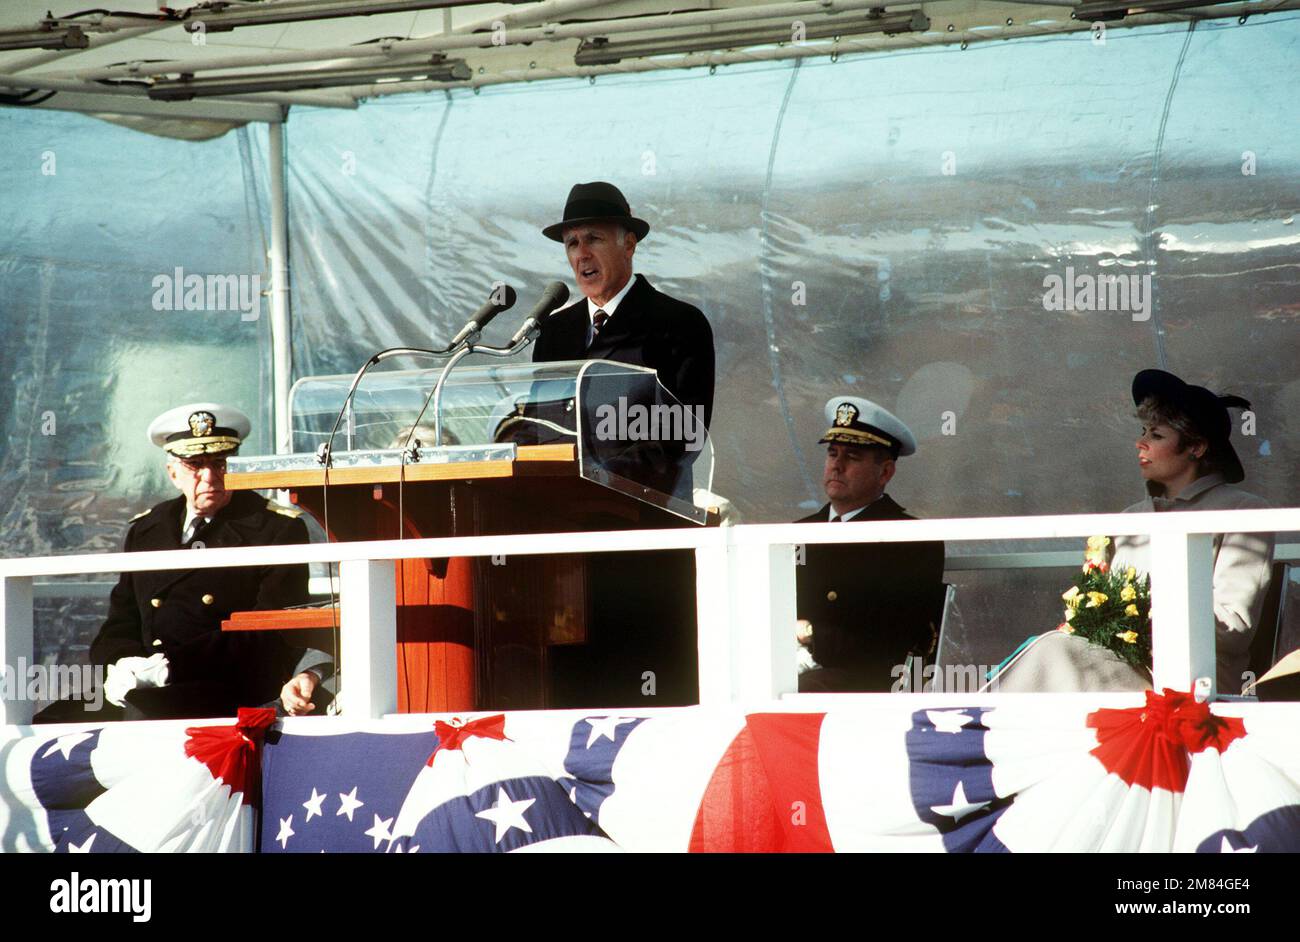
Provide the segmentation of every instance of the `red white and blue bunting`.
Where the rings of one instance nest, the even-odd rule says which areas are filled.
[[[49,736],[38,730],[8,728],[0,737],[0,846],[9,851],[439,852],[566,851],[1156,851],[1255,852],[1300,850],[1300,706],[1285,704],[1200,705],[1187,695],[1167,690],[1125,709],[1086,707],[1080,698],[1004,697],[999,706],[922,706],[910,697],[882,697],[827,712],[759,712],[697,707],[624,715],[524,712],[455,721],[409,716],[340,728],[334,721],[301,720],[275,727],[267,711],[243,711],[235,725],[119,724]]]

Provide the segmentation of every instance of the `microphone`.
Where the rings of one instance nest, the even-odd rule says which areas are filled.
[[[513,306],[517,298],[516,291],[510,286],[499,283],[493,287],[488,301],[473,313],[470,319],[450,343],[447,348],[449,350],[457,347],[473,335],[482,331],[497,315]]]
[[[508,346],[512,347],[520,343],[531,333],[541,327],[555,310],[565,304],[569,297],[569,290],[565,284],[555,280],[547,285],[541,298],[529,313],[524,323],[510,340]]]

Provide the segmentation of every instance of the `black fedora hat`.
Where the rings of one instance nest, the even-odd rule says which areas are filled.
[[[546,227],[542,231],[545,236],[555,241],[563,241],[563,229],[567,226],[596,221],[620,223],[633,233],[638,241],[643,240],[650,228],[648,223],[631,215],[630,206],[618,187],[606,182],[592,182],[573,185],[567,200],[562,221]]]
[[[1227,407],[1251,409],[1249,400],[1233,395],[1220,396],[1203,387],[1190,385],[1175,375],[1159,369],[1146,369],[1136,374],[1132,386],[1132,396],[1135,404],[1140,405],[1147,397],[1152,397],[1185,415],[1198,432],[1208,443],[1207,455],[1218,464],[1227,482],[1237,483],[1245,479],[1244,470],[1239,458],[1229,440],[1232,426]]]

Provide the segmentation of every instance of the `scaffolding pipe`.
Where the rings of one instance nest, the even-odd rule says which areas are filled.
[[[687,13],[667,14],[560,25],[555,23],[506,33],[506,45],[513,46],[525,43],[591,38],[616,34],[776,19],[788,19],[792,22],[808,17],[821,18],[835,13],[918,5],[916,0],[799,0],[794,2]],[[502,44],[497,36],[489,32],[471,35],[440,36],[416,40],[401,40],[315,50],[274,52],[251,56],[231,56],[208,59],[198,62],[179,60],[139,62],[76,73],[76,77],[85,80],[99,80],[167,74],[197,74],[202,72],[294,63],[385,58],[476,48],[501,48]]]
[[[19,73],[55,61],[66,59],[78,54],[92,52],[122,41],[136,38],[178,25],[176,22],[166,22],[141,28],[123,29],[108,34],[92,33],[87,35],[88,45],[85,49],[48,50],[19,59],[6,62],[5,67],[9,73]]]
[[[1087,24],[1070,21],[996,28],[974,32],[903,34],[890,37],[810,41],[805,43],[725,52],[700,52],[635,59],[607,65],[514,69],[474,77],[468,81],[452,83],[416,82],[372,85],[364,90],[353,86],[353,93],[362,98],[374,98],[403,93],[430,92],[560,79],[589,78],[605,75],[634,74],[662,71],[808,58],[885,53],[892,49],[917,48],[1089,32]]]
[[[270,293],[273,396],[273,433],[275,453],[282,454],[291,452],[292,434],[289,407],[289,392],[292,379],[291,308],[289,281],[287,218],[287,197],[285,173],[284,123],[269,125],[269,175],[271,191],[271,244],[268,258],[271,278]]]
[[[546,0],[526,9],[506,14],[501,14],[471,22],[448,32],[463,35],[472,33],[479,30],[489,30],[495,28],[498,21],[507,30],[539,23],[544,23],[567,14],[605,5],[609,0]]]
[[[0,72],[0,89],[21,90],[33,89],[97,95],[151,103],[144,85],[107,85],[94,82],[85,82],[65,77],[56,77],[49,73],[16,74]],[[223,96],[221,102],[240,102],[265,105],[296,105],[356,109],[356,97],[338,93],[324,93],[314,90],[304,90],[297,92],[268,92]],[[156,103],[166,107],[173,103]]]

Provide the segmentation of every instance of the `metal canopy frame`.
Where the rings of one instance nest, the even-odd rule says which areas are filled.
[[[679,0],[542,0],[538,2],[477,3],[472,0],[228,0],[219,11],[204,0],[161,14],[155,0],[119,0],[112,13],[94,12],[62,20],[56,8],[51,26],[76,27],[88,38],[85,48],[0,51],[0,92],[11,105],[174,118],[277,122],[290,105],[351,108],[364,98],[553,79],[724,65],[743,62],[876,53],[935,45],[949,45],[1210,18],[1247,17],[1300,8],[1300,0],[1240,0],[1169,10],[1193,0],[1151,0],[1146,4],[1104,0],[698,0],[684,10]],[[362,82],[324,91],[292,90],[223,96],[202,102],[150,101],[146,95],[152,82],[197,75],[214,81],[230,70],[271,74],[295,66],[328,73],[378,68],[452,50],[468,62],[470,78],[453,81]],[[838,18],[859,19],[869,11],[918,14],[930,28],[896,35],[824,36]],[[9,0],[0,11],[0,35],[38,29],[51,0]],[[580,66],[574,59],[580,46],[615,40],[655,50],[655,55]],[[760,46],[762,31],[785,21],[791,41]],[[735,46],[695,51],[715,32],[737,35]],[[230,26],[257,18],[288,22]]]

